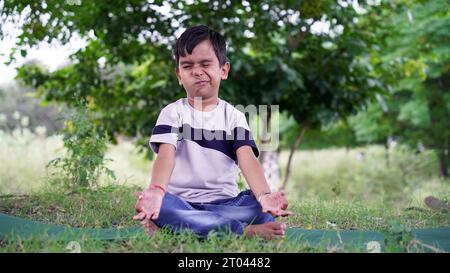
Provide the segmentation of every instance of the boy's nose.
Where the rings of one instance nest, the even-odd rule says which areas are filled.
[[[193,68],[193,75],[196,76],[203,75],[203,73],[202,69],[197,67],[198,68]]]

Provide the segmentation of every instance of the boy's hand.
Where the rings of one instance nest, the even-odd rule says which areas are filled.
[[[286,198],[285,197],[285,193],[282,191],[278,192],[276,192],[268,194],[263,195],[260,199],[260,203],[262,207],[262,211],[266,213],[270,213],[274,216],[289,216],[293,214],[291,211],[286,210],[288,206],[288,203]]]
[[[160,209],[161,207],[164,194],[157,188],[148,189],[143,192],[136,192],[136,196],[138,200],[135,206],[135,210],[139,213],[133,217],[133,220],[140,220],[141,224],[145,225],[148,221],[152,220],[156,220],[159,216]]]

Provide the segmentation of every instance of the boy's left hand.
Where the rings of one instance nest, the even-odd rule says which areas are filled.
[[[288,204],[287,200],[283,191],[279,191],[281,192],[276,192],[268,194],[261,196],[260,203],[262,207],[262,211],[266,213],[270,213],[274,216],[289,216],[293,214],[291,211],[286,210],[288,206]]]
[[[147,214],[143,211],[145,211],[144,192],[139,191],[139,192],[134,193],[137,199],[137,201],[135,205],[135,209],[138,214],[133,217],[133,220],[141,221],[141,225],[143,226],[149,236],[152,236],[155,232],[159,230],[159,227],[150,219],[146,219]]]

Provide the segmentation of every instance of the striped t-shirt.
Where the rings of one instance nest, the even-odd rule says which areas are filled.
[[[174,145],[176,149],[175,166],[168,185],[168,191],[190,202],[209,202],[224,198],[235,197],[238,193],[236,181],[238,170],[236,151],[240,146],[250,145],[256,157],[259,153],[244,114],[228,103],[220,99],[218,105],[211,111],[200,111],[191,106],[186,98],[182,98],[166,106],[161,111],[149,142],[150,146],[154,152],[158,153],[159,143],[166,143]]]

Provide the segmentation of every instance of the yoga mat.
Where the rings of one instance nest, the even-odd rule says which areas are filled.
[[[45,240],[53,240],[70,241],[84,238],[95,240],[124,240],[145,231],[139,226],[127,228],[110,228],[106,229],[88,228],[76,228],[52,224],[47,224],[1,213],[0,214],[0,240],[5,240],[19,236],[23,240],[39,237]],[[360,248],[364,250],[378,245],[381,252],[385,250],[386,245],[386,236],[382,232],[374,231],[342,230],[312,230],[297,228],[288,228],[285,236],[285,240],[296,242],[304,244],[308,244],[312,247],[322,246],[327,247],[343,247]],[[428,228],[411,230],[410,235],[421,244],[419,246],[430,246],[433,248],[423,247],[423,251],[432,252],[434,248],[446,252],[450,252],[450,227],[443,227],[439,228]]]

